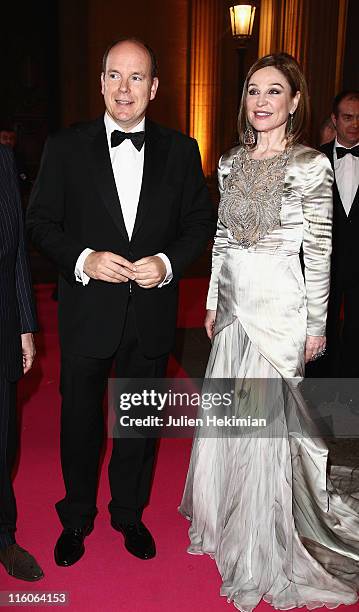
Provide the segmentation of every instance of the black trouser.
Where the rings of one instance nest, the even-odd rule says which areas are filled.
[[[16,397],[16,383],[10,382],[0,375],[0,549],[5,548],[15,542],[16,517],[17,519],[16,503],[12,483],[12,470],[15,462],[17,447]]]
[[[328,346],[328,357],[331,377],[343,377],[348,378],[355,377],[359,377],[359,359],[358,355],[359,339],[359,287],[349,288],[344,289],[332,287],[328,312],[327,334]],[[344,319],[343,324],[341,327],[340,314],[341,303],[344,299]]]
[[[55,505],[64,527],[82,527],[92,522],[96,514],[96,499],[98,479],[98,471],[104,433],[103,399],[112,365],[114,363],[116,377],[131,378],[156,378],[165,376],[168,358],[167,354],[155,359],[146,358],[142,353],[138,340],[133,305],[130,298],[126,321],[122,338],[116,353],[108,359],[89,358],[77,355],[62,354],[61,385],[62,401],[61,434],[61,452],[62,468],[66,491],[66,497]],[[114,522],[131,523],[139,521],[149,497],[156,446],[156,440],[151,438],[114,438],[109,470],[109,476],[112,499],[109,505],[109,509]]]

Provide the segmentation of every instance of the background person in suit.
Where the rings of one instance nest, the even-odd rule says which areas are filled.
[[[320,146],[329,142],[333,141],[334,138],[335,140],[336,134],[336,130],[332,120],[331,116],[325,119],[322,123],[320,127],[319,134],[319,146]]]
[[[28,174],[26,167],[25,161],[22,156],[19,152],[17,146],[17,134],[14,126],[10,123],[1,122],[0,125],[0,144],[5,145],[11,148],[13,152],[15,161],[15,165],[19,182],[19,185],[23,192],[26,187],[26,193],[31,188],[32,182]]]
[[[359,205],[359,91],[343,91],[334,98],[332,117],[337,133],[336,139],[321,147],[321,151],[327,155],[334,169],[335,177],[333,188],[333,234],[331,268],[331,282],[327,326],[328,355],[326,359],[328,367],[328,374],[335,377],[359,377],[358,347],[359,343],[359,284],[358,261]],[[340,308],[344,300],[344,321],[342,329],[340,322]]]
[[[59,266],[59,319],[62,356],[61,381],[62,405],[61,454],[66,496],[55,505],[64,529],[55,547],[55,559],[58,565],[72,565],[84,554],[84,538],[92,529],[96,511],[96,492],[100,451],[103,440],[102,402],[108,376],[114,361],[116,375],[129,378],[165,377],[168,354],[174,340],[179,279],[185,269],[204,249],[213,229],[211,204],[203,175],[197,143],[185,135],[158,125],[145,118],[147,105],[155,98],[158,86],[157,63],[152,50],[136,39],[124,39],[112,45],[104,55],[101,86],[106,108],[105,117],[65,130],[48,141],[28,212],[28,226],[32,241]],[[123,533],[127,550],[142,560],[155,556],[155,546],[152,536],[140,520],[149,496],[155,449],[155,439],[114,439],[109,471],[112,499],[109,505],[112,526]]]
[[[17,449],[16,416],[16,381],[31,369],[35,354],[35,349],[32,332],[36,329],[36,318],[32,294],[30,273],[24,243],[22,211],[13,155],[9,148],[0,144],[0,290],[1,294],[0,305],[0,562],[11,576],[32,582],[43,577],[43,572],[33,557],[16,543],[15,536],[17,511],[11,476]]]

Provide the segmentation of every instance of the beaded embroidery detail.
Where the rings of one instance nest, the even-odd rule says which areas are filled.
[[[250,158],[246,149],[242,147],[233,160],[231,171],[225,181],[225,185],[219,205],[219,218],[243,248],[248,248],[255,244],[262,238],[280,225],[280,216],[285,177],[285,173],[290,151],[286,150],[272,158],[257,160]]]

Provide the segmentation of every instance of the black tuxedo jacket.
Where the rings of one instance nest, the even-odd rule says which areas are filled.
[[[331,268],[332,285],[331,290],[342,290],[346,288],[359,287],[358,254],[359,218],[359,186],[358,188],[348,216],[345,211],[341,200],[336,181],[334,181],[333,190],[333,232],[332,236],[333,244]],[[328,156],[334,171],[333,151],[334,141],[321,146],[320,150]]]
[[[160,252],[165,253],[171,262],[174,278],[169,284],[161,288],[141,289],[136,283],[132,283],[132,293],[139,339],[147,357],[156,357],[169,351],[174,339],[176,317],[178,281],[187,266],[202,252],[214,230],[212,208],[202,169],[197,143],[189,137],[146,120],[146,138],[142,186],[132,238],[128,239],[112,170],[103,116],[92,122],[71,127],[49,139],[45,147],[41,167],[34,186],[28,211],[27,224],[32,242],[57,264],[60,272],[59,291],[59,319],[61,345],[67,351],[93,357],[107,357],[114,353],[120,341],[129,295],[129,283],[115,284],[91,279],[86,287],[75,280],[74,271],[77,258],[86,246],[97,251],[112,251],[131,261]]]
[[[17,380],[23,374],[21,340],[21,333],[36,331],[36,316],[32,292],[30,272],[24,241],[23,221],[18,182],[13,155],[7,147],[0,145],[0,371],[2,376],[12,381]]]

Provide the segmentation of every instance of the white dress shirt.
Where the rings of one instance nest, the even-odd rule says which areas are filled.
[[[359,182],[359,159],[350,154],[346,154],[343,158],[338,159],[336,151],[336,147],[344,147],[337,141],[336,137],[334,144],[333,160],[334,164],[335,178],[342,203],[345,211],[348,216],[358,188]]]
[[[105,112],[104,120],[111,161],[116,187],[120,202],[125,225],[129,239],[131,239],[136,217],[142,183],[145,143],[139,152],[129,139],[124,140],[121,144],[115,147],[111,147],[111,133],[115,130],[123,131],[113,119]],[[87,247],[80,255],[76,263],[75,270],[75,274],[76,280],[86,286],[90,279],[83,269],[85,259],[93,250]],[[160,287],[170,282],[173,277],[171,264],[167,256],[162,253],[155,254],[160,257],[164,262],[166,267],[166,275],[164,281],[157,286]],[[145,127],[145,118],[141,122],[130,131],[133,132],[143,131]]]

